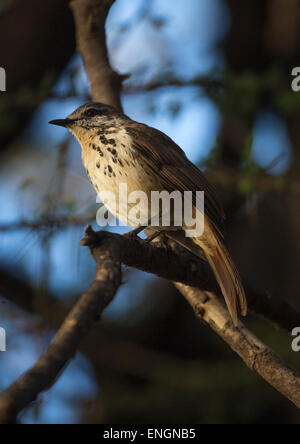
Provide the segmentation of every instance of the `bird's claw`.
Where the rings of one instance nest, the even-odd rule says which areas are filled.
[[[129,238],[134,239],[138,238],[139,233],[140,233],[147,227],[141,226],[138,227],[125,234],[125,236]]]

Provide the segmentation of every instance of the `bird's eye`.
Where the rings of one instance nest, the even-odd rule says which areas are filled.
[[[93,117],[97,115],[98,114],[97,110],[93,109],[89,109],[85,112],[85,116],[89,117]]]

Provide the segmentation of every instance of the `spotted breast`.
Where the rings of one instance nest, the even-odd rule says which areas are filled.
[[[142,159],[141,156],[134,147],[130,136],[124,128],[113,128],[96,130],[89,134],[89,141],[83,145],[82,154],[82,159],[90,180],[102,201],[105,201],[105,205],[111,213],[123,222],[133,227],[136,227],[137,216],[133,219],[130,218],[130,210],[138,204],[140,213],[138,220],[143,221],[147,221],[150,214],[151,191],[162,189],[162,185],[155,178]],[[116,197],[116,207],[112,199],[105,199],[107,192],[113,193]],[[127,191],[126,197],[119,194],[120,186],[125,184]],[[143,202],[141,198],[141,191],[147,194],[147,201]]]

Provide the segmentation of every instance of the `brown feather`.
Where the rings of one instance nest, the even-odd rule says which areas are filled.
[[[205,197],[205,232],[200,238],[185,238],[180,231],[172,231],[167,235],[197,255],[202,258],[202,249],[206,258],[214,272],[217,281],[221,289],[229,311],[236,326],[239,311],[244,316],[247,312],[247,304],[244,289],[238,272],[223,242],[224,224],[225,215],[213,189],[199,169],[188,160],[184,152],[167,136],[161,132],[145,125],[130,121],[126,126],[126,130],[133,140],[133,148],[141,155],[148,168],[158,175],[167,191],[204,191]]]
[[[178,190],[183,192],[188,191],[196,192],[200,190],[205,192],[205,213],[222,236],[224,233],[224,225],[225,215],[222,207],[216,196],[215,191],[201,172],[193,163],[189,161],[184,152],[174,141],[160,131],[142,124],[138,124],[135,122],[130,122],[126,127],[127,133],[132,137],[134,148],[142,155],[144,160],[147,165],[155,174],[159,174],[164,183],[166,191]]]

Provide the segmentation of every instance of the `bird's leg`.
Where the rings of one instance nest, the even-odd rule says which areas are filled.
[[[146,224],[147,225],[141,225],[138,227],[132,230],[128,233],[125,234],[131,237],[137,237],[140,232],[141,232],[151,225],[151,223],[153,219],[152,215],[148,220]],[[158,231],[156,235],[151,240],[155,239],[159,234],[160,232]],[[155,217],[160,217],[161,215],[161,213],[160,212],[158,216]],[[152,235],[151,236],[152,238]]]
[[[148,227],[151,223],[151,218],[147,221],[146,225],[141,225],[138,227],[134,229],[127,233],[125,234],[128,236],[133,238],[137,237],[139,233],[140,233]]]
[[[156,238],[161,237],[163,232],[161,231],[157,231],[148,236],[146,241],[149,243],[156,239]]]
[[[164,248],[166,252],[168,252],[170,248],[169,241],[169,239],[167,235],[165,230],[160,230],[162,231],[157,231],[154,233],[149,234],[146,240],[147,243],[149,243],[156,239],[157,238],[159,238],[160,246]],[[146,232],[147,234],[147,229]]]
[[[139,233],[140,233],[146,228],[148,227],[142,225],[134,229],[127,233],[125,234],[128,236],[133,237],[137,237]]]

